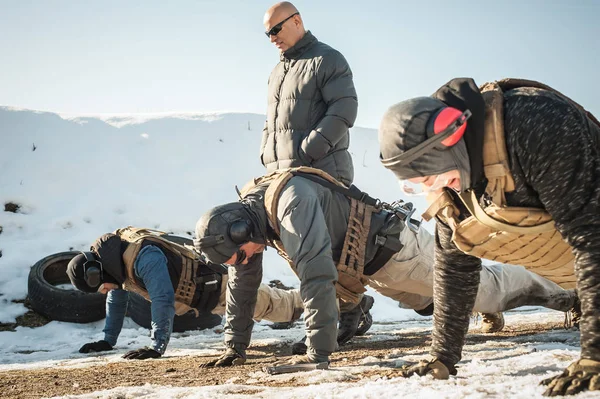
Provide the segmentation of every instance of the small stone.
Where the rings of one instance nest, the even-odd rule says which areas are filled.
[[[169,368],[165,371],[168,373],[170,372],[174,372],[177,370],[174,368]]]
[[[18,204],[10,202],[6,202],[8,203],[5,203],[5,209],[3,209],[7,212],[17,213],[21,206]]]

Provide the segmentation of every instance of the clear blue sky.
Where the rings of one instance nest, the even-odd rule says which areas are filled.
[[[278,51],[263,35],[262,16],[273,1],[255,0],[102,1],[0,0],[0,105],[73,113],[124,113],[186,111],[232,111],[266,113],[266,79],[278,60]],[[598,115],[600,110],[600,1],[595,0],[397,1],[305,0],[294,2],[302,14],[307,28],[321,40],[343,52],[352,68],[359,97],[358,126],[377,127],[381,116],[390,105],[407,98],[430,94],[453,76],[471,76],[479,83],[504,77],[524,77],[542,81],[562,91]]]

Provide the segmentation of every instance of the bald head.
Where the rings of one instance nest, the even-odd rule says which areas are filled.
[[[279,2],[270,7],[266,12],[263,19],[263,24],[267,32],[271,33],[269,36],[271,42],[275,44],[278,49],[283,52],[292,47],[303,37],[306,32],[303,23],[302,19],[296,7],[291,2]]]
[[[266,24],[269,20],[273,19],[277,19],[282,20],[295,13],[299,12],[293,4],[289,2],[279,2],[270,7],[266,12],[263,19],[263,23]]]

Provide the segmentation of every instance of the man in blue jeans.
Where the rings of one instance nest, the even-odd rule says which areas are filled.
[[[224,314],[228,278],[224,267],[209,264],[199,259],[193,249],[173,242],[163,233],[145,229],[138,229],[129,227],[100,237],[92,244],[90,252],[83,252],[74,257],[67,266],[67,273],[73,285],[81,291],[107,293],[104,339],[96,342],[87,343],[80,348],[81,353],[97,352],[112,350],[120,334],[126,313],[129,296],[128,291],[136,292],[151,302],[152,329],[150,346],[127,352],[123,357],[127,359],[138,359],[157,358],[164,354],[172,332],[174,315],[193,311],[207,313]],[[299,318],[303,311],[302,301],[297,290],[281,290],[262,284],[259,290],[256,308],[253,317],[256,321],[264,319],[276,322],[289,322]]]

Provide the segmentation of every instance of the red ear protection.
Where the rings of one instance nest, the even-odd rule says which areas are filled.
[[[428,123],[428,135],[442,133],[447,128],[461,116],[463,112],[455,108],[449,107],[444,107],[434,114]],[[450,147],[456,144],[464,134],[467,126],[467,122],[465,122],[451,135],[440,143],[447,147]]]
[[[435,149],[444,150],[456,144],[464,134],[467,121],[472,115],[471,111],[467,109],[463,113],[457,109],[448,107],[444,107],[435,113],[429,120],[427,124],[427,128],[428,138],[416,146],[400,154],[388,159],[381,159],[382,164],[388,168],[394,167],[398,165],[407,165],[425,154]],[[439,143],[444,144],[440,149]]]

